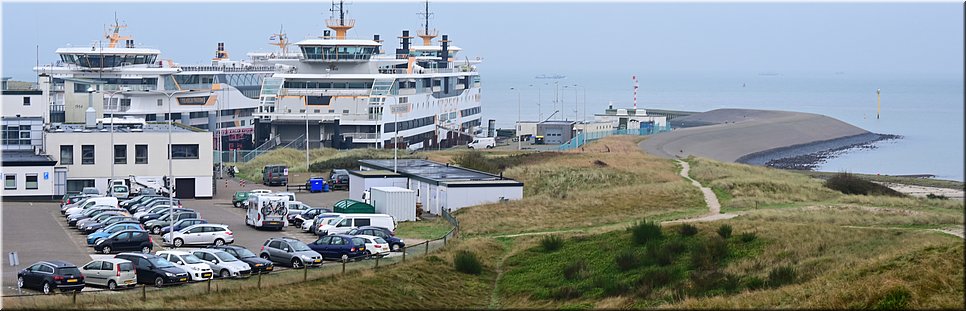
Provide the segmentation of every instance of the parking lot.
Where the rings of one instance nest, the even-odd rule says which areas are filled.
[[[19,271],[38,261],[55,259],[64,260],[80,266],[95,258],[113,257],[114,255],[99,254],[86,245],[85,235],[79,231],[68,226],[65,218],[60,214],[58,202],[4,202],[2,210],[3,220],[3,251],[5,255],[14,251],[18,253],[20,265],[11,268],[8,256],[4,256],[2,279],[4,295],[17,294],[16,276]],[[183,200],[183,207],[197,210],[201,218],[206,219],[209,223],[226,224],[233,233],[235,240],[233,244],[245,247],[257,254],[264,241],[272,237],[280,237],[285,236],[299,239],[305,242],[313,242],[317,237],[292,226],[287,227],[281,231],[261,231],[245,225],[245,209],[232,207],[231,197],[237,190],[269,189],[275,192],[285,191],[285,187],[266,187],[258,184],[241,187],[236,180],[217,180],[218,189],[214,199]],[[336,202],[348,197],[347,190],[321,193],[295,192],[298,200],[312,207],[330,207]],[[161,236],[151,235],[156,244],[153,251],[169,249],[161,245]],[[389,256],[399,256],[395,252]]]

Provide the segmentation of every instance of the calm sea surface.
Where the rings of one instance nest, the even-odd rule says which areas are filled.
[[[742,108],[799,111],[828,115],[872,132],[902,135],[904,139],[877,143],[876,149],[851,151],[827,161],[817,170],[880,174],[933,174],[942,179],[964,181],[964,97],[962,76],[952,75],[911,74],[907,75],[834,73],[768,73],[778,75],[705,73],[676,73],[672,74],[639,74],[638,107],[693,111],[705,111],[720,108]],[[534,79],[537,74],[521,74],[491,73],[483,69],[484,119],[496,119],[499,128],[511,128],[518,117],[518,93],[522,120],[536,120],[539,112],[545,119],[556,109],[569,120],[582,119],[585,114],[589,120],[595,112],[602,112],[612,100],[615,107],[632,107],[632,73],[598,74],[567,74],[567,78],[558,80]],[[876,88],[882,89],[882,108],[880,118],[876,119]],[[554,105],[555,92],[559,103]],[[554,81],[561,86],[557,92]]]

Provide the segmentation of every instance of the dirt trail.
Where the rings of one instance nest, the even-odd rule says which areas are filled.
[[[682,165],[682,169],[679,174],[684,178],[690,181],[692,185],[700,189],[709,208],[709,214],[696,218],[682,219],[662,222],[662,224],[667,224],[693,222],[703,222],[720,220],[733,218],[739,215],[728,213],[723,214],[720,212],[721,206],[715,194],[710,188],[702,186],[699,182],[693,179],[689,175],[690,167],[688,162],[678,159],[675,160]]]

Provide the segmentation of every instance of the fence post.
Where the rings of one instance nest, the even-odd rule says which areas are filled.
[[[426,241],[425,244],[425,250],[424,255],[428,255],[429,243],[431,241]]]
[[[307,276],[308,266],[304,266],[306,267],[303,267],[303,281],[304,283],[307,279]]]
[[[207,293],[211,294],[210,293],[211,291],[211,287],[212,279],[208,279],[207,286]]]
[[[402,261],[405,262],[406,258],[406,254],[407,252],[405,247],[401,247],[402,255]]]
[[[447,243],[447,236],[450,234],[447,234],[443,236],[444,248]]]
[[[142,302],[146,301],[146,284],[142,284],[142,296],[141,298]]]
[[[257,288],[261,289],[262,277],[262,273],[259,273],[258,276]]]
[[[77,292],[79,291],[73,291],[72,298],[72,304],[76,305]]]
[[[376,257],[375,263],[375,267],[378,268],[379,266],[379,261],[381,257]]]
[[[342,275],[345,275],[346,269],[346,262],[344,259],[342,262]]]

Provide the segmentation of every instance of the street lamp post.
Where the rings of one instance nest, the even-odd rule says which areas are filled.
[[[522,150],[522,139],[520,133],[522,129],[521,123],[522,119],[522,113],[521,98],[519,90],[515,88],[511,87],[510,90],[512,91],[516,91],[518,96],[518,120],[516,126],[515,136],[517,137],[518,143],[518,150]]]
[[[541,121],[542,120],[541,101],[541,88],[538,84],[537,86],[533,85],[529,85],[530,87],[534,87],[537,89],[538,93],[537,105],[538,109],[538,117],[537,121]]]
[[[158,93],[163,94],[167,97],[168,109],[167,120],[168,118],[168,162],[169,166],[168,179],[168,196],[169,200],[168,217],[170,223],[173,218],[173,210],[174,204],[173,199],[174,185],[175,181],[173,175],[173,156],[172,139],[173,117],[172,112],[171,99],[174,95],[189,92],[186,90],[162,90],[160,91],[154,91],[150,93]],[[173,247],[173,240],[172,245]]]
[[[583,93],[583,99],[584,113],[583,118],[581,118],[582,121],[586,121],[586,87],[576,84],[574,84],[573,87],[580,87]],[[577,94],[575,89],[575,121],[577,118],[578,111],[577,102]]]
[[[104,93],[109,93],[108,99],[108,103],[112,108],[110,112],[111,121],[110,124],[110,138],[112,151],[112,155],[116,160],[116,148],[114,145],[114,114],[117,109],[118,105],[113,105],[113,97],[123,91],[109,91]],[[111,172],[111,184],[115,178],[115,169],[114,167],[116,163],[113,163],[114,159],[112,159]],[[108,186],[110,190],[113,185],[109,184]]]

